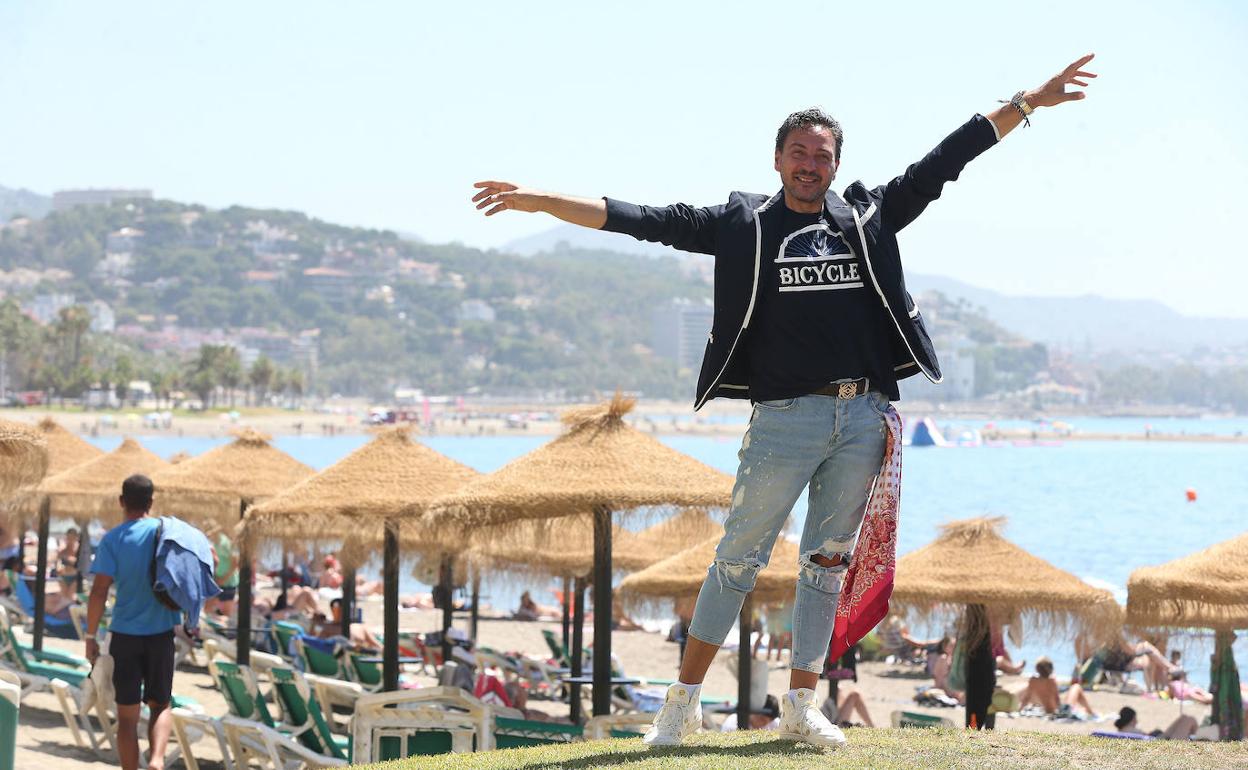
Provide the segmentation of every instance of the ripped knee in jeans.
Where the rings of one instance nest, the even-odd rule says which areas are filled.
[[[836,594],[840,592],[850,558],[848,551],[842,552],[825,553],[820,549],[801,554],[799,561],[799,581],[815,589],[825,593]]]
[[[753,590],[761,565],[755,561],[734,561],[718,559],[712,564],[718,580],[718,584],[721,589],[726,588],[743,593],[748,593]]]

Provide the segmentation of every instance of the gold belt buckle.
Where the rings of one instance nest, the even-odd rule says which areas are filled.
[[[838,398],[843,399],[853,399],[857,394],[857,382],[847,382],[839,384],[838,394]]]

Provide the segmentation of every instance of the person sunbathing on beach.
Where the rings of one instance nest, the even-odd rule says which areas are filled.
[[[519,607],[513,614],[513,618],[517,620],[532,621],[545,619],[550,620],[559,619],[559,610],[539,604],[532,598],[530,591],[524,591],[520,598]]]
[[[1114,723],[1117,732],[1125,737],[1150,737],[1171,740],[1188,740],[1198,729],[1198,722],[1189,715],[1182,715],[1175,719],[1165,730],[1155,729],[1147,734],[1139,728],[1136,711],[1129,707],[1123,707]]]
[[[1001,621],[993,618],[990,623],[991,644],[996,663],[997,669],[1008,675],[1018,675],[1025,669],[1026,661],[1015,664],[1005,646],[1004,639],[1003,625]]]
[[[1212,694],[1201,687],[1189,683],[1184,680],[1185,673],[1180,670],[1171,673],[1168,688],[1169,695],[1178,700],[1188,700],[1207,705],[1212,704],[1213,700]]]
[[[934,680],[934,689],[939,690],[949,697],[954,699],[960,704],[965,704],[965,693],[952,689],[947,681],[952,664],[953,654],[956,641],[952,636],[946,636],[940,640],[937,654],[932,666],[932,672]]]
[[[1132,645],[1122,635],[1103,651],[1103,666],[1108,671],[1145,671],[1151,664],[1169,675],[1182,670],[1178,665],[1170,662],[1157,647],[1147,640],[1141,640]]]
[[[1048,714],[1056,714],[1068,712],[1072,715],[1089,715],[1093,713],[1081,686],[1077,681],[1073,681],[1062,698],[1056,680],[1052,678],[1053,668],[1052,661],[1046,656],[1042,656],[1035,663],[1036,675],[1030,678],[1026,686],[1017,693],[1020,710],[1030,705],[1038,705]]]

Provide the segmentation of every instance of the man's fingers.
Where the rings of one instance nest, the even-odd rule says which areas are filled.
[[[515,189],[515,185],[504,181],[488,180],[475,182],[473,186],[479,188],[486,187],[490,187],[502,189]]]
[[[1068,81],[1072,84],[1077,85],[1083,87],[1087,87],[1088,83],[1080,80],[1076,78],[1072,78]]]
[[[1073,76],[1080,77],[1091,78],[1095,78],[1098,76],[1094,73],[1088,72],[1080,70],[1073,73]]]
[[[1067,67],[1065,71],[1072,71],[1080,69],[1085,64],[1094,58],[1095,54],[1087,54],[1076,61]]]
[[[1079,100],[1086,98],[1086,93],[1082,91],[1076,91],[1072,92],[1069,92],[1062,95],[1062,102],[1068,101]]]
[[[494,194],[498,191],[493,188],[486,188],[472,197],[472,202],[477,202]]]
[[[486,212],[486,217],[491,216],[502,211],[506,210],[509,206],[507,201],[501,202],[493,208]]]

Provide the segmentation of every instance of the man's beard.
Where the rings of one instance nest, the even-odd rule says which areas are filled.
[[[794,180],[784,185],[786,194],[790,196],[794,199],[806,203],[812,203],[823,200],[833,180],[829,179],[827,183],[818,188],[813,192],[806,194],[810,197],[806,197],[800,193],[799,183]]]

